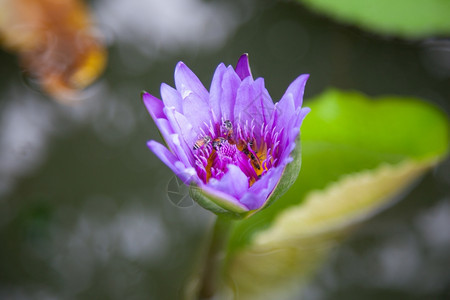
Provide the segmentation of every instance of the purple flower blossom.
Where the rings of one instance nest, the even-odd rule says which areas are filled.
[[[248,57],[245,53],[240,58],[235,69],[222,63],[217,68],[214,74],[209,93],[194,73],[182,62],[178,63],[175,70],[175,89],[163,83],[161,87],[162,101],[148,93],[143,92],[143,100],[151,116],[155,122],[168,148],[155,141],[148,141],[148,147],[184,182],[191,185],[191,196],[204,207],[218,214],[230,214],[241,217],[246,216],[266,206],[285,192],[295,180],[300,170],[300,154],[299,140],[300,126],[309,108],[301,108],[304,90],[308,75],[302,75],[293,81],[279,102],[274,105],[262,78],[253,79],[248,62]]]

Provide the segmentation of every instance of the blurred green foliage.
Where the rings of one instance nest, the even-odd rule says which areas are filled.
[[[450,32],[450,1],[444,0],[398,0],[394,1],[386,0],[380,0],[376,1],[368,0],[343,0],[339,1],[327,0],[297,0],[300,2],[318,12],[336,19],[342,22],[358,26],[364,29],[382,34],[402,36],[408,38],[421,38],[436,35],[448,35]]]

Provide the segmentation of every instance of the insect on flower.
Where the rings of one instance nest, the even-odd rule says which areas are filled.
[[[230,120],[225,120],[222,125],[222,126],[226,131],[226,138],[230,141],[231,138],[233,133],[233,126]]]
[[[211,137],[209,136],[205,136],[202,138],[198,139],[195,143],[193,147],[193,150],[197,150],[206,145],[210,143],[211,141]]]
[[[212,142],[212,146],[214,150],[215,148],[216,152],[222,145],[226,140],[226,139],[222,137],[217,137],[219,138],[215,138]]]
[[[175,89],[165,84],[161,84],[161,95],[162,101],[147,93],[143,94],[144,103],[167,144],[167,148],[156,141],[149,141],[148,146],[180,179],[191,187],[190,192],[191,197],[204,207],[218,214],[225,214],[240,218],[246,217],[267,206],[283,194],[295,180],[300,170],[300,149],[299,144],[300,126],[309,109],[302,107],[303,91],[309,75],[301,75],[292,82],[278,103],[274,104],[261,78],[253,79],[248,62],[248,57],[245,53],[240,58],[235,68],[220,64],[215,71],[209,92],[203,85],[195,74],[182,62],[178,63],[175,70]]]
[[[251,160],[252,165],[254,166],[256,170],[261,170],[260,160],[259,159],[256,153],[252,149],[252,143],[250,142],[246,145],[244,145],[243,150],[242,150],[244,154],[246,154]],[[259,174],[258,176],[260,176]]]

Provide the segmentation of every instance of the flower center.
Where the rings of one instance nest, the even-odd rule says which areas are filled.
[[[219,124],[211,124],[208,128],[208,132],[203,132],[193,147],[196,171],[200,178],[206,184],[211,178],[220,179],[228,170],[227,165],[232,164],[238,166],[247,177],[249,186],[253,184],[271,168],[277,164],[277,158],[279,155],[279,133],[274,129],[269,131],[268,126],[263,124],[258,132],[256,132],[254,122],[249,123],[247,122],[242,126],[238,125],[236,129],[228,119]]]

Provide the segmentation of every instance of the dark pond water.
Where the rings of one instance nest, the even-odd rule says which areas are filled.
[[[214,218],[212,214],[189,202],[175,206],[166,193],[174,175],[146,148],[146,140],[160,138],[138,95],[144,89],[158,96],[161,81],[173,85],[173,71],[177,62],[183,59],[208,87],[214,70],[220,62],[233,65],[242,53],[249,52],[253,75],[263,77],[273,98],[278,100],[287,86],[299,73],[311,74],[304,97],[312,97],[329,87],[358,90],[372,96],[391,94],[420,97],[436,104],[448,113],[450,109],[450,45],[444,40],[406,41],[369,34],[352,27],[338,25],[295,4],[281,1],[207,1],[191,0],[147,1],[98,0],[90,2],[109,43],[109,62],[105,73],[98,82],[86,91],[86,101],[79,105],[69,106],[57,103],[23,81],[16,59],[12,54],[0,51],[0,299],[177,299],[198,258],[199,252]],[[333,253],[304,292],[305,299],[444,299],[450,296],[450,164],[448,160],[424,176],[403,200],[366,222]]]

